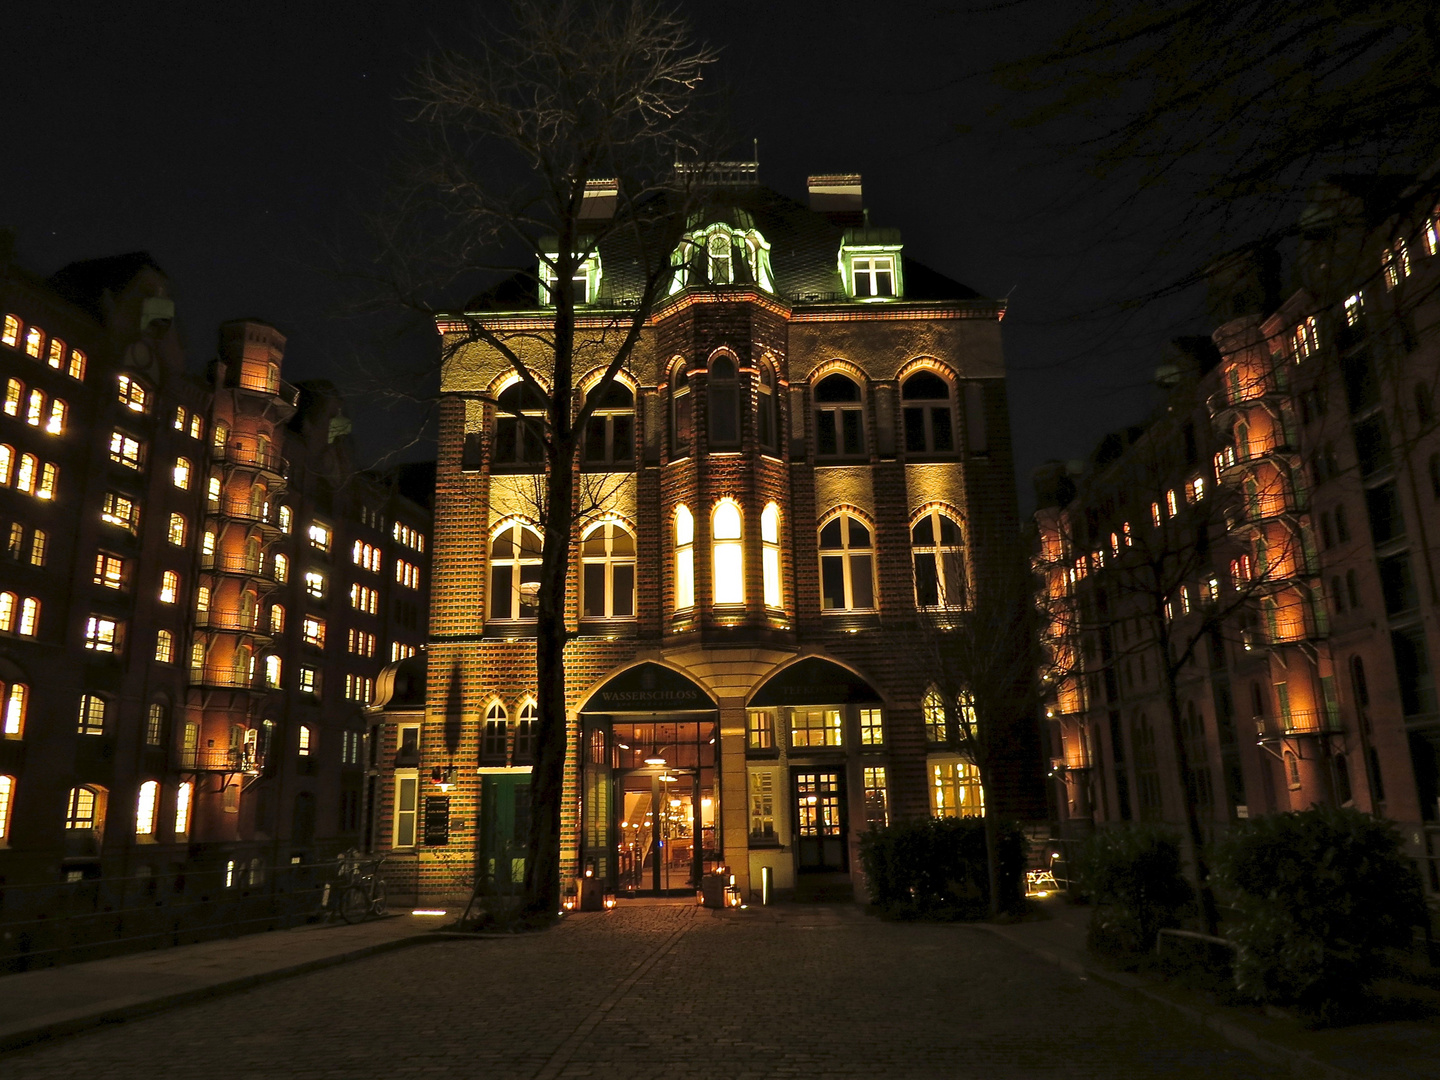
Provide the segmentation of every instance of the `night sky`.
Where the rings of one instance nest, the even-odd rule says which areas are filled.
[[[348,291],[332,270],[335,243],[354,249],[360,213],[374,206],[403,123],[397,96],[414,62],[433,42],[468,26],[472,4],[442,0],[348,4],[249,0],[236,4],[6,0],[0,11],[6,58],[0,69],[0,224],[17,230],[20,264],[47,275],[68,261],[147,249],[171,277],[194,369],[213,355],[217,323],[236,316],[262,317],[288,333],[287,379],[330,378],[350,394],[366,462],[404,445],[401,457],[425,457],[426,447],[408,444],[414,413],[388,410],[366,394],[355,372],[386,364],[402,368],[436,349],[427,335],[396,340],[349,314]],[[1082,160],[1049,155],[1046,133],[1017,133],[991,115],[1004,94],[985,73],[996,61],[1035,49],[1071,8],[1042,0],[966,16],[937,5],[731,0],[724,3],[682,3],[704,40],[724,50],[719,75],[729,86],[736,132],[758,140],[762,182],[802,200],[808,172],[861,171],[873,224],[901,228],[907,253],[984,293],[1011,299],[1005,328],[1019,488],[1027,502],[1030,470],[1045,459],[1083,457],[1102,433],[1143,415],[1151,399],[1148,381],[1167,336],[1204,330],[1196,297],[1122,318],[1112,305],[1143,288],[1156,245],[1145,232],[1106,214],[1117,193],[1094,186]]]

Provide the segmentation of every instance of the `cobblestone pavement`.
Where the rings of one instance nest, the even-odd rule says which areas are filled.
[[[656,904],[574,917],[547,934],[503,939],[445,940],[294,978],[2,1057],[0,1072],[8,1080],[78,1076],[188,1080],[377,1076],[579,1078],[857,1076],[991,1078],[1248,1078],[1274,1075],[1272,1070],[1177,1018],[1053,968],[986,932],[967,927],[882,924],[850,908],[780,907],[736,914]]]

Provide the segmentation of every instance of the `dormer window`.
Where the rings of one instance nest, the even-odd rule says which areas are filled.
[[[712,222],[688,233],[672,254],[673,277],[669,292],[673,294],[691,286],[722,286],[733,285],[754,286],[769,292],[775,291],[770,262],[770,245],[743,211],[732,210],[727,213],[728,222]]]
[[[732,258],[732,244],[729,235],[724,233],[716,233],[711,235],[707,243],[709,281],[713,284],[728,284],[734,281]]]
[[[570,292],[572,304],[577,307],[595,303],[598,299],[601,274],[600,255],[596,252],[585,257],[572,275]],[[546,252],[541,258],[539,268],[539,301],[542,306],[553,307],[556,301],[557,280],[554,269],[554,262],[560,257],[554,252]]]
[[[852,228],[846,230],[840,250],[840,267],[851,296],[857,300],[870,302],[894,299],[904,296],[900,235],[898,230],[877,228]]]
[[[894,260],[893,256],[879,256],[875,257],[857,257],[853,259],[852,264],[854,295],[858,298],[868,298],[891,297],[895,295],[895,281]]]

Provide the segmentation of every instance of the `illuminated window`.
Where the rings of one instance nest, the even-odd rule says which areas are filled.
[[[1359,323],[1364,313],[1363,293],[1355,293],[1344,300],[1344,312],[1347,326],[1353,327]]]
[[[348,632],[348,651],[353,654],[369,658],[374,656],[376,645],[375,635],[352,627]],[[392,655],[392,661],[399,658]]]
[[[25,352],[34,359],[41,359],[45,338],[43,331],[32,325],[25,334]]]
[[[1292,346],[1297,361],[1307,358],[1316,352],[1319,347],[1318,334],[1318,325],[1315,316],[1308,316],[1299,324],[1295,328],[1292,335]]]
[[[873,551],[869,527],[850,514],[841,514],[831,520],[820,530],[819,543],[822,595],[822,609],[826,611],[869,610],[875,608]]]
[[[141,836],[150,836],[154,832],[159,786],[158,782],[151,780],[143,783],[140,787],[137,800],[136,821],[136,835]]]
[[[284,632],[286,614],[284,606],[278,603],[272,605],[269,612],[269,624],[271,635],[277,635]]]
[[[325,591],[325,578],[322,572],[314,570],[307,570],[305,574],[305,590],[308,595],[315,598],[323,598]]]
[[[712,519],[714,590],[714,605],[738,605],[744,603],[744,567],[742,537],[742,518],[739,506],[732,499],[722,499],[716,506]]]
[[[50,434],[64,434],[68,413],[68,407],[66,402],[58,398],[53,398],[50,403],[49,414],[43,430]]]
[[[147,745],[156,746],[163,744],[163,737],[165,717],[165,706],[158,702],[153,702],[148,706],[147,715],[145,740]]]
[[[8,486],[11,480],[14,462],[14,448],[7,444],[0,444],[0,486]]]
[[[354,584],[350,590],[350,601],[353,609],[373,615],[377,613],[378,601],[378,591],[362,585]]]
[[[922,702],[922,709],[927,739],[932,742],[942,743],[947,740],[944,700],[932,686],[927,692]]]
[[[791,720],[792,747],[842,746],[842,712],[837,708],[797,708],[792,711]]]
[[[318,694],[317,686],[318,674],[315,668],[303,666],[299,669],[298,687],[301,693],[312,694]]]
[[[32,597],[23,599],[20,606],[20,614],[16,628],[16,633],[22,636],[35,636],[38,632],[38,623],[40,612],[40,603],[38,599]]]
[[[124,588],[126,583],[125,562],[121,557],[104,551],[97,553],[93,580],[95,584],[103,585],[113,589],[119,589]]]
[[[67,372],[68,376],[78,381],[83,381],[86,368],[86,355],[80,350],[71,348]]]
[[[772,609],[780,609],[782,605],[780,532],[780,512],[777,503],[771,502],[766,505],[761,516],[762,568],[763,600],[766,607]]]
[[[217,423],[212,430],[211,437],[212,447],[217,457],[222,456],[228,442],[230,429],[223,421]]]
[[[17,379],[9,378],[6,385],[6,394],[3,404],[3,410],[6,415],[13,416],[18,416],[21,401],[24,394],[24,387],[22,382]]]
[[[299,755],[303,756],[307,756],[311,753],[312,741],[312,730],[310,726],[306,725],[300,725],[299,729],[298,750]]]
[[[179,574],[173,571],[167,570],[162,573],[162,582],[159,594],[160,603],[172,604],[177,602],[180,583]]]
[[[188,490],[190,486],[192,469],[191,462],[187,459],[182,457],[176,459],[172,474],[174,486],[182,490]]]
[[[917,605],[922,608],[953,610],[965,608],[968,604],[968,586],[962,530],[957,522],[939,510],[930,510],[912,528],[913,564]]]
[[[126,374],[120,374],[118,378],[118,400],[125,407],[134,412],[143,414],[148,410],[149,394],[148,390],[143,384]],[[183,407],[179,419],[183,417]]]
[[[310,546],[326,552],[330,551],[331,537],[331,531],[329,527],[317,522],[312,522],[307,531]]]
[[[208,479],[206,492],[208,509],[213,512],[219,510],[222,488],[219,476],[212,475]]]
[[[121,640],[121,624],[116,620],[101,616],[90,616],[87,621],[84,639],[86,649],[97,652],[112,653],[119,651]]]
[[[182,406],[177,406],[173,422],[173,429],[184,433],[187,419],[187,410]]]
[[[200,440],[203,435],[203,418],[198,414],[193,414],[190,418],[188,433],[192,439]]]
[[[775,811],[775,800],[776,774],[774,769],[751,769],[749,775],[749,798],[750,835],[753,839],[773,842],[776,836]]]
[[[161,629],[157,633],[155,656],[155,661],[162,663],[171,663],[173,659],[173,635],[170,631]]]
[[[491,552],[491,599],[490,618],[496,620],[527,620],[536,618],[541,564],[541,537],[530,526],[515,524],[504,528],[493,540]]]
[[[1151,507],[1151,515],[1153,525],[1158,528],[1162,523],[1162,513],[1160,504],[1157,502],[1152,502]]]
[[[283,505],[279,508],[277,519],[278,526],[282,532],[289,534],[293,526],[293,512],[290,506]]]
[[[183,782],[178,785],[174,825],[174,832],[177,837],[188,835],[193,787],[191,782]]]
[[[392,848],[407,848],[414,847],[416,842],[416,826],[419,779],[414,770],[396,770],[395,777],[394,816],[392,838]]]
[[[379,548],[371,544],[356,540],[352,549],[352,560],[354,564],[374,573],[379,573],[382,567],[382,554]],[[402,575],[397,568],[397,581],[402,580]],[[418,569],[415,576],[418,583]]]
[[[727,284],[735,281],[732,238],[726,232],[716,232],[710,236],[706,242],[706,250],[709,282],[713,284]]]
[[[683,362],[678,362],[674,370],[670,388],[671,432],[670,455],[673,460],[687,456],[691,450],[693,431],[692,397],[689,381],[688,366]]]
[[[14,315],[6,314],[3,320],[3,328],[0,328],[0,343],[12,347],[16,347],[18,342],[21,328],[20,321]]]
[[[20,459],[19,466],[16,473],[15,485],[18,490],[27,494],[33,494],[35,490],[36,478],[39,463],[37,458],[31,454],[23,454]]]
[[[40,426],[46,409],[46,395],[40,389],[32,389],[29,395],[26,412],[26,422],[32,426]]]
[[[96,694],[85,694],[80,697],[79,711],[77,721],[77,733],[84,735],[104,735],[107,706],[106,700]]]
[[[414,646],[408,645],[398,642],[391,642],[391,663],[414,656],[417,650]]]
[[[758,366],[756,410],[757,442],[762,450],[773,451],[777,450],[779,443],[779,417],[778,392],[775,373],[770,364],[762,362]]]
[[[931,777],[931,810],[934,817],[983,817],[984,807],[979,771],[974,765],[962,760],[932,762],[930,767]]]
[[[615,523],[602,523],[591,526],[584,536],[581,549],[582,571],[582,615],[588,618],[631,618],[636,614],[635,605],[636,555],[635,539],[622,525]]]
[[[14,776],[0,775],[0,846],[8,843],[9,832],[10,810],[13,799],[15,780]]]
[[[853,293],[857,298],[868,297],[890,297],[895,295],[895,261],[893,256],[865,257],[853,257],[851,264],[852,268]]]
[[[1397,238],[1392,246],[1386,249],[1382,257],[1382,265],[1385,284],[1387,289],[1392,289],[1402,280],[1410,274],[1411,269],[1408,248],[1403,238]]]
[[[955,448],[953,412],[951,402],[951,388],[949,382],[931,371],[918,371],[905,380],[901,390],[905,436],[906,453],[951,453]]]
[[[23,546],[24,529],[20,522],[12,522],[10,526],[6,550],[9,557],[16,560],[20,559]]]
[[[264,668],[266,684],[271,688],[280,688],[283,671],[281,656],[270,654],[265,657]]]
[[[1168,516],[1173,517],[1178,513],[1179,504],[1175,489],[1168,489],[1165,495],[1165,499],[1166,509]]]
[[[774,712],[770,710],[757,710],[748,711],[747,745],[750,749],[765,750],[774,749]]]
[[[888,824],[888,799],[885,766],[865,766],[862,771],[862,785],[866,825],[873,829],[885,828]]]
[[[313,616],[307,616],[303,621],[303,639],[306,644],[320,648],[324,648],[325,638],[325,624],[323,620]]]
[[[368,677],[347,673],[345,677],[345,695],[347,699],[363,703],[369,703],[373,696],[374,680]]]
[[[0,630],[7,631],[13,631],[18,607],[18,599],[15,593],[7,592],[0,592]]]
[[[707,423],[707,437],[711,447],[735,446],[740,442],[740,388],[736,364],[733,358],[722,354],[713,358],[710,364],[708,376]]]
[[[103,824],[101,816],[102,800],[102,789],[86,786],[70,789],[67,807],[65,826],[67,830],[90,830],[99,831]]]
[[[586,426],[584,448],[584,461],[591,466],[611,464],[627,467],[634,459],[634,396],[629,387],[619,382],[613,382],[602,392],[592,391],[587,397],[587,403],[594,398],[594,409]]]
[[[280,583],[285,583],[288,579],[288,557],[281,553],[278,553],[273,556],[273,576],[275,580]],[[323,589],[323,579],[322,581],[322,591]]]
[[[878,708],[863,708],[859,710],[860,728],[860,741],[862,745],[876,746],[884,744],[884,736],[882,710]]]
[[[207,585],[200,585],[196,591],[196,609],[198,613],[204,613],[209,611],[211,598],[211,588]]]
[[[187,523],[185,517],[179,513],[171,513],[169,520],[167,534],[169,543],[176,546],[184,546],[187,538]]]
[[[1194,503],[1199,501],[1204,498],[1205,485],[1203,477],[1197,476],[1190,481],[1186,488],[1187,501]]]
[[[46,361],[49,367],[56,370],[61,370],[64,366],[66,347],[65,342],[59,339],[52,338],[48,346]]]
[[[694,533],[693,517],[686,506],[681,505],[676,508],[674,529],[675,535],[675,610],[684,610],[694,606],[693,547]]]
[[[396,559],[395,576],[398,583],[407,588],[416,589],[420,588],[420,567],[405,560]],[[378,571],[378,558],[376,568]]]
[[[18,738],[23,735],[26,716],[29,687],[23,683],[14,682],[8,683],[0,682],[0,734],[10,738]]]
[[[57,466],[52,463],[46,463],[42,466],[38,485],[35,491],[35,496],[40,499],[49,500],[54,498],[58,475]]]
[[[863,454],[865,449],[863,404],[860,387],[844,374],[834,373],[819,381],[814,388],[816,436],[816,454],[823,456],[854,456]]]
[[[541,392],[517,381],[497,395],[492,462],[503,466],[536,465],[545,460],[544,432],[544,415],[547,408],[547,400]]]
[[[111,436],[109,448],[110,460],[114,462],[136,470],[140,469],[142,464],[143,447],[140,440],[116,429]]]

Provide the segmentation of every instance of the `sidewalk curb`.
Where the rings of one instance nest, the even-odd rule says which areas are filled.
[[[328,956],[158,997],[124,999],[90,1012],[79,1010],[54,1014],[38,1022],[26,1022],[22,1025],[0,1026],[0,1055],[41,1042],[66,1037],[108,1024],[118,1023],[284,979],[403,948],[443,939],[429,931],[417,935],[373,944]]]
[[[980,924],[971,924],[1079,978],[1094,980],[1126,994],[1163,1006],[1194,1024],[1218,1034],[1229,1044],[1304,1080],[1318,1077],[1327,1080],[1368,1080],[1364,1076],[1319,1060],[1311,1054],[1268,1040],[1220,1013],[1197,1009],[1173,1000],[1146,987],[1117,978],[1116,974],[1068,960],[1049,950],[1024,942],[1005,932],[1005,928]]]

